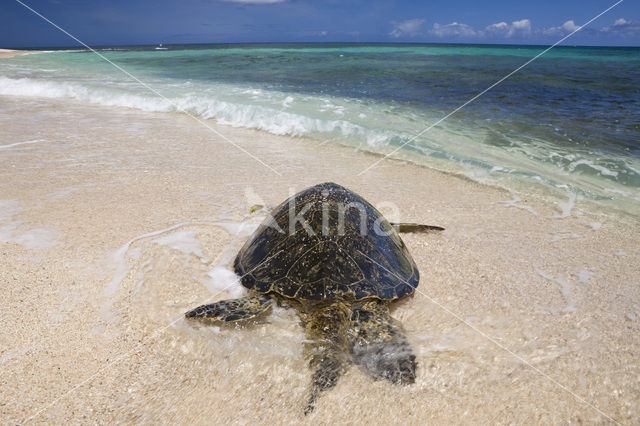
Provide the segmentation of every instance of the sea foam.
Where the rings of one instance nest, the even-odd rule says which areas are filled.
[[[206,94],[186,93],[175,96],[160,96],[151,92],[144,94],[126,91],[121,88],[112,88],[94,87],[75,82],[46,81],[30,78],[21,78],[17,79],[0,76],[0,95],[53,98],[65,98],[105,106],[115,106],[136,109],[149,112],[181,112],[207,119],[213,119],[224,125],[262,130],[276,135],[301,136],[320,134],[329,134],[361,141],[372,147],[384,145],[400,136],[392,132],[372,130],[344,119],[323,119],[281,110],[289,107],[294,99],[287,95],[278,106],[254,105],[240,101],[231,101],[218,99],[211,93]],[[344,114],[344,107],[331,106],[340,115]]]

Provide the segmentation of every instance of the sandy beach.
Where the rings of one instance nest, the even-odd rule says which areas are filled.
[[[206,123],[270,167],[262,164],[188,116],[85,105],[71,101],[2,96],[0,104],[0,274],[4,295],[0,310],[4,325],[0,334],[0,419],[7,424],[167,423],[188,424],[234,423],[283,424],[592,423],[636,423],[640,417],[640,287],[640,229],[637,218],[596,210],[572,196],[557,203],[523,193],[518,194],[404,162],[387,160],[361,175],[357,175],[380,157],[335,145]],[[243,294],[229,270],[234,255],[263,216],[248,213],[253,204],[277,205],[294,192],[323,181],[334,181],[359,193],[392,219],[445,226],[441,234],[405,234],[403,238],[422,272],[417,294],[395,305],[391,314],[402,322],[417,354],[418,378],[410,387],[374,381],[352,366],[335,388],[322,396],[311,416],[303,415],[310,375],[303,351],[304,335],[294,312],[277,307],[263,323],[240,329],[198,326],[183,319],[184,312],[208,300],[219,300]]]
[[[6,58],[10,58],[15,56],[22,55],[28,53],[33,53],[34,51],[17,50],[11,49],[0,49],[0,59]]]

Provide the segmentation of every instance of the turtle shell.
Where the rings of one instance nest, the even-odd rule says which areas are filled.
[[[259,293],[273,292],[289,298],[315,300],[339,297],[395,299],[411,294],[418,285],[419,275],[415,262],[396,231],[377,209],[357,194],[335,183],[323,183],[301,191],[274,209],[271,216],[263,222],[239,252],[234,263],[234,268],[244,286]]]

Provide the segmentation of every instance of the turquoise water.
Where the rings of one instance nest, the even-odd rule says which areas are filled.
[[[426,128],[545,49],[539,46],[315,44],[285,45],[211,45],[169,46],[167,50],[156,50],[152,47],[118,47],[101,49],[100,53],[167,97],[158,96],[93,53],[84,51],[62,51],[17,57],[0,61],[0,94],[68,98],[94,103],[160,112],[185,111],[228,125],[259,129],[277,134],[309,137],[386,154],[409,141]],[[463,173],[476,180],[557,189],[639,212],[640,198],[640,48],[557,47],[397,152],[397,156],[446,170]]]

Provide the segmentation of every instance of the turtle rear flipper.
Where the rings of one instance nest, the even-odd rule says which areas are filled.
[[[348,308],[339,302],[302,315],[309,340],[307,344],[307,351],[311,356],[309,366],[313,371],[310,395],[304,413],[308,414],[314,410],[316,401],[323,391],[335,386],[339,378],[346,370],[346,362],[345,355],[348,348],[348,342],[346,332],[348,324]]]
[[[224,300],[213,304],[203,305],[196,308],[184,314],[187,318],[207,320],[207,321],[228,322],[246,320],[255,318],[267,311],[270,307],[273,301],[272,297],[262,296],[253,296],[244,298]]]
[[[396,384],[410,384],[415,382],[416,372],[415,355],[400,328],[394,324],[394,320],[390,316],[387,303],[383,301],[372,300],[352,308],[351,326],[348,333],[349,341],[349,348],[353,363],[375,380],[384,379]]]
[[[310,368],[314,369],[311,391],[304,413],[306,415],[312,412],[315,407],[315,403],[321,392],[335,386],[339,378],[345,372],[344,362],[338,354],[334,353],[326,353],[313,355],[310,364]]]
[[[415,223],[401,222],[392,222],[391,224],[398,232],[403,233],[426,233],[440,231],[444,231],[445,229],[439,226],[429,225]]]

